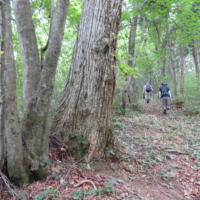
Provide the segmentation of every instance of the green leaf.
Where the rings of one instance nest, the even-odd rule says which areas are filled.
[[[46,190],[41,194],[45,195],[49,193],[50,192]]]
[[[94,188],[93,190],[92,188],[91,193],[96,194],[97,194],[97,192]]]
[[[50,165],[50,161],[46,161],[47,164]]]
[[[89,162],[88,158],[86,157],[85,159],[87,163]]]
[[[114,155],[115,155],[115,154],[111,149],[109,152]]]
[[[43,199],[43,195],[39,194],[38,193],[35,197],[35,200],[42,199]]]

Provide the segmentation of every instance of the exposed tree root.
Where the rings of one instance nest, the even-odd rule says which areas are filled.
[[[97,188],[93,181],[89,180],[84,180],[80,182],[77,184],[73,186],[76,187],[77,187],[85,183],[89,183],[92,184],[92,185],[96,191],[97,189]]]

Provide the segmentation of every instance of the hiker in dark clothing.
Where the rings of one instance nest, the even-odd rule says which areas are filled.
[[[151,85],[147,82],[148,83],[144,86],[143,91],[143,95],[145,95],[145,100],[146,98],[148,104],[150,101],[150,95],[152,90],[153,92],[153,89]]]
[[[162,103],[164,110],[164,114],[169,114],[170,104],[169,106],[171,99],[171,93],[169,87],[167,87],[167,83],[165,82],[163,82],[162,85],[163,86],[159,88],[159,98],[162,99]]]

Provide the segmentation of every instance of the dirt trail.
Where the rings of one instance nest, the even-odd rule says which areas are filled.
[[[145,100],[141,100],[139,112],[128,113],[122,118],[125,122],[125,127],[121,133],[120,138],[123,144],[126,148],[127,154],[133,157],[130,166],[133,166],[133,173],[135,173],[135,179],[131,181],[132,187],[137,187],[142,195],[148,199],[169,199],[169,195],[173,199],[200,199],[200,153],[199,149],[200,133],[200,125],[199,116],[194,116],[190,117],[184,116],[182,110],[174,105],[171,106],[170,113],[169,115],[163,115],[163,109],[160,101],[152,100],[148,105]]]
[[[121,163],[114,159],[106,158],[106,157],[93,160],[89,163],[77,162],[71,157],[67,146],[62,146],[61,142],[55,138],[50,137],[50,156],[54,164],[53,165],[46,180],[35,182],[26,187],[13,190],[22,198],[15,198],[31,200],[42,199],[62,200],[66,199],[111,200],[120,199],[127,200],[131,199],[160,200],[180,200],[185,199],[200,200],[200,123],[199,116],[184,116],[182,110],[173,105],[169,115],[163,115],[163,110],[160,102],[152,99],[149,105],[142,99],[137,112],[127,108],[126,115],[122,115],[118,112],[113,111],[113,124],[117,135],[126,153],[126,158],[127,162]],[[13,196],[9,194],[2,180],[0,180],[0,199],[13,199]]]

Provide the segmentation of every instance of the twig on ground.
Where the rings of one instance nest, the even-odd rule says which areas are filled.
[[[77,184],[73,186],[76,187],[77,187],[83,184],[83,183],[87,183],[87,182],[92,184],[95,190],[97,189],[97,188],[93,181],[89,180],[84,180],[80,182]]]
[[[163,191],[160,187],[157,181],[153,175],[146,169],[145,169],[148,174],[153,178],[157,185],[160,191],[166,195],[167,197],[171,198],[171,196],[170,196]]]
[[[188,155],[190,154],[186,152],[182,152],[174,150],[166,150],[166,152],[174,154],[179,154],[184,155]]]
[[[51,181],[52,176],[48,176],[46,180],[43,185],[44,189],[46,184],[50,179]]]
[[[16,197],[23,200],[26,198],[20,197],[19,196],[16,192],[16,191],[12,189],[10,185],[10,181],[8,179],[1,171],[0,169],[0,174],[6,186],[9,190],[9,193],[10,191],[13,196],[13,200],[17,199],[16,198]]]

